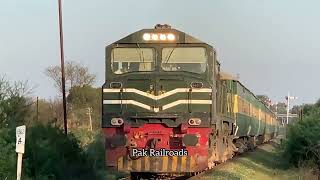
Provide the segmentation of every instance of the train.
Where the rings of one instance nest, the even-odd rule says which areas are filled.
[[[258,144],[268,141],[276,136],[279,128],[275,113],[263,102],[258,98],[235,77],[223,71],[217,57],[217,53],[214,47],[184,32],[173,28],[169,25],[158,24],[153,28],[139,30],[105,47],[105,82],[102,88],[102,129],[105,140],[106,167],[111,170],[131,173],[131,177],[138,178],[153,175],[165,177],[170,176],[193,175],[213,167],[230,159],[237,154],[253,148]]]

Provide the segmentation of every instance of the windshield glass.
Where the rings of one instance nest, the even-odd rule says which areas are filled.
[[[184,71],[196,73],[202,73],[206,71],[207,61],[207,56],[206,49],[201,47],[174,47],[170,48],[163,48],[162,53],[162,61],[161,66],[164,71]]]
[[[155,66],[154,53],[154,49],[150,48],[114,48],[111,53],[111,67],[112,71],[116,74],[121,74],[130,72],[147,71],[153,71]]]

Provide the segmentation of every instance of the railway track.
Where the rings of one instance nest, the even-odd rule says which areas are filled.
[[[153,176],[152,178],[151,176],[146,178],[140,178],[138,179],[141,180],[183,180],[196,178],[197,180],[197,177],[202,175],[206,173],[208,169],[205,170],[201,172],[197,172],[196,174],[186,176],[182,176],[170,177],[168,176],[164,177],[166,176],[159,177]],[[129,176],[126,177],[118,179],[121,180],[128,180],[135,179],[135,180],[139,178]],[[216,167],[219,165],[215,166]],[[213,169],[212,167],[211,169]]]
[[[186,176],[172,177],[155,177],[141,178],[138,180],[184,180],[192,178],[192,179],[195,178],[197,179],[197,177],[205,173],[206,171],[207,170],[200,172],[195,175],[190,176]],[[119,180],[131,180],[131,178],[131,176],[127,176],[129,177],[120,178]],[[132,178],[132,179],[136,179],[134,178]]]
[[[128,177],[121,178],[118,180],[130,180],[131,178],[129,175]]]
[[[208,171],[213,170],[219,167],[220,164],[218,164],[213,167],[209,169],[210,168],[203,170],[205,171],[195,173],[195,174],[189,176],[185,176],[169,177],[156,177],[140,178],[139,180],[171,180],[194,180],[201,179],[201,176],[208,172]],[[131,180],[131,176],[127,176],[129,177],[122,178],[119,180]],[[246,152],[236,154],[232,159],[236,157],[241,154],[248,152],[249,151],[244,151]],[[254,148],[255,151],[257,147],[264,144],[268,143],[267,141],[266,143],[260,144]],[[273,141],[275,140],[270,140]],[[223,164],[222,162],[221,164]],[[132,179],[134,179],[133,177]]]

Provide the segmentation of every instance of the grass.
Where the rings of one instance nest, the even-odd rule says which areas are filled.
[[[314,179],[316,180],[318,179],[316,175],[314,175],[310,169],[302,167],[298,168],[291,167],[287,161],[283,156],[283,154],[280,150],[279,145],[273,142],[265,144],[256,149],[255,151],[246,153],[237,157],[236,158],[218,166],[212,170],[198,178],[202,180],[216,179],[223,180],[227,179],[236,180],[242,179],[249,180],[254,179],[271,180],[295,179],[299,180],[306,179],[310,180]]]

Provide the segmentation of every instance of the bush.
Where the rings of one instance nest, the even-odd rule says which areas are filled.
[[[40,180],[45,179],[65,179],[72,180],[93,179],[97,179],[95,171],[91,164],[92,164],[80,147],[78,141],[70,133],[67,137],[63,133],[59,128],[41,125],[37,125],[30,128],[27,132],[26,150],[24,162],[25,162],[25,174],[31,178]]]
[[[11,134],[8,129],[3,129],[0,129],[0,155],[0,179],[7,179],[9,180],[14,178],[15,177],[16,169],[16,159],[15,146],[14,137],[9,135]]]
[[[288,132],[288,136],[287,142],[285,148],[285,153],[289,159],[290,162],[297,166],[300,164],[309,163],[316,165],[320,170],[320,108],[316,108],[311,109],[307,116],[300,121],[290,126]]]
[[[122,178],[128,176],[128,174],[126,173],[121,173],[114,171],[106,171],[105,162],[105,150],[104,139],[102,133],[100,133],[96,132],[96,134],[94,138],[94,141],[86,146],[85,145],[86,153],[87,155],[91,162],[92,162],[96,172],[98,173],[100,178],[102,179],[113,180]]]

